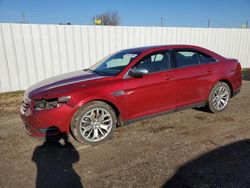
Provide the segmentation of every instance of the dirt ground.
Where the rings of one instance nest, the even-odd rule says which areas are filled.
[[[95,147],[80,145],[71,138],[65,143],[46,144],[46,142],[29,137],[23,130],[23,125],[17,113],[23,92],[0,94],[0,143],[1,147],[0,156],[0,187],[126,187],[250,187],[250,81],[245,80],[240,94],[231,100],[228,108],[222,113],[214,114],[194,109],[187,110],[134,123],[117,129],[113,138],[105,143]]]

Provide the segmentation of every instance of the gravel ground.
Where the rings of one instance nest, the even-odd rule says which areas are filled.
[[[250,94],[250,81],[243,81],[242,92],[230,101],[229,107],[223,113],[213,114],[194,109],[187,110],[138,122],[117,129],[113,138],[105,143],[95,147],[81,145],[71,138],[52,144],[29,137],[23,130],[23,125],[18,114],[19,103],[23,92],[2,94],[0,96],[0,141],[1,147],[0,156],[1,160],[0,187],[127,187],[250,187]]]

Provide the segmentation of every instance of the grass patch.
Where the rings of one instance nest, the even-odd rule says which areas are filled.
[[[0,99],[6,99],[14,97],[19,97],[19,96],[24,94],[24,91],[22,90],[18,91],[10,92],[6,92],[0,93]]]
[[[242,78],[243,80],[247,80],[250,81],[250,68],[245,68],[243,69],[242,70]]]
[[[22,99],[24,92],[25,91],[16,91],[14,92],[10,92],[0,93],[0,116],[10,114],[14,114],[19,113],[19,109],[21,105]]]

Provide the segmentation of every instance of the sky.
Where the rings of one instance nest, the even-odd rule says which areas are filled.
[[[247,21],[249,22],[248,27],[250,24],[250,0],[143,0],[135,1],[131,0],[50,0],[0,0],[0,22],[20,22],[24,21],[28,23],[45,24],[69,23],[79,25],[86,25],[92,24],[92,20],[93,16],[109,11],[117,11],[121,20],[121,25],[132,26],[161,26],[161,17],[163,17],[163,25],[169,27],[207,27],[209,18],[211,27],[239,27]]]

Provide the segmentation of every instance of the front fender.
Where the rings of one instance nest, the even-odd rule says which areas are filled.
[[[125,105],[124,101],[125,101],[123,96],[119,96],[115,97],[114,96],[108,97],[106,96],[96,95],[94,96],[88,97],[81,100],[75,105],[75,108],[78,109],[83,106],[90,102],[95,101],[101,101],[105,102],[110,105],[110,103],[113,108],[115,107],[117,109],[113,109],[119,111],[120,118],[123,120],[125,117]]]

